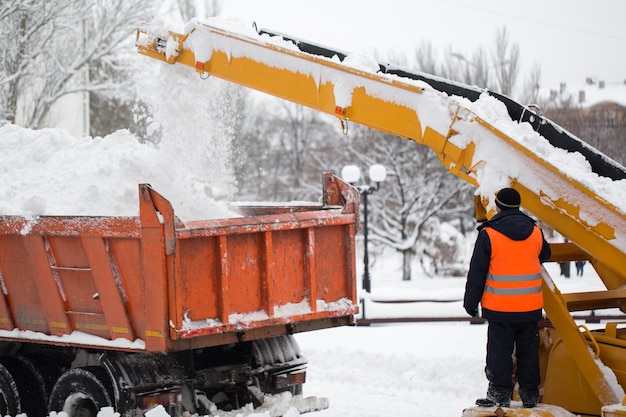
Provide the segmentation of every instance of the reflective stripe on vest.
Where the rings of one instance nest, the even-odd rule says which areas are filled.
[[[489,236],[492,250],[489,270],[481,303],[483,307],[491,310],[503,312],[523,312],[536,310],[543,307],[541,269],[539,258],[543,242],[543,238],[540,230],[536,225],[528,239],[521,241],[515,241],[489,227],[485,229]]]

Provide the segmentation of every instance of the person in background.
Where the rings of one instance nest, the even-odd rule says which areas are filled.
[[[575,262],[577,272],[577,276],[581,276],[582,278],[583,274],[584,266],[586,262],[585,260],[579,260]]]
[[[517,380],[519,384],[519,394],[525,408],[535,407],[539,399],[538,386],[540,382],[538,322],[542,319],[543,298],[542,293],[541,263],[548,260],[551,254],[549,245],[533,219],[520,211],[521,196],[514,188],[504,188],[496,194],[496,216],[480,225],[467,277],[463,306],[468,314],[473,317],[479,316],[479,302],[482,309],[482,317],[488,321],[488,334],[485,373],[489,382],[486,398],[476,400],[477,406],[488,406],[510,407],[513,388],[513,352],[517,359]]]

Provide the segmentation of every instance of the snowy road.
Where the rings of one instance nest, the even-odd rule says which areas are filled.
[[[486,332],[486,326],[463,323],[430,323],[341,328],[325,330],[297,335],[302,350],[309,361],[308,379],[305,385],[305,396],[312,395],[328,397],[331,406],[326,410],[308,414],[312,417],[363,417],[412,416],[429,417],[460,416],[463,408],[470,406],[477,397],[484,395],[486,380],[483,373]]]

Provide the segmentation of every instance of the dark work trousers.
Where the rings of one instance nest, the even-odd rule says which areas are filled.
[[[494,400],[506,398],[510,400],[513,386],[513,361],[512,356],[515,348],[517,379],[519,386],[519,393],[523,402],[536,403],[539,397],[538,386],[540,382],[539,356],[538,352],[539,346],[538,323],[534,322],[509,323],[503,322],[489,322],[488,328],[487,354],[485,371],[489,384],[488,396]]]

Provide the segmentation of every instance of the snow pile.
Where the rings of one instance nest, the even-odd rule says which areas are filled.
[[[4,215],[19,215],[32,218],[43,215],[136,216],[139,210],[138,183],[149,183],[173,204],[176,214],[184,220],[197,220],[231,216],[225,203],[213,199],[210,179],[192,175],[194,166],[186,165],[184,156],[179,162],[171,160],[176,157],[167,146],[154,146],[139,143],[134,136],[124,129],[103,137],[74,139],[65,131],[57,129],[30,130],[12,125],[0,127],[0,170],[2,177],[0,184],[0,212]]]
[[[139,209],[138,184],[147,183],[172,203],[176,215],[183,220],[202,220],[234,216],[225,203],[232,193],[234,178],[230,164],[230,143],[232,133],[219,92],[219,80],[212,80],[202,83],[192,74],[176,72],[175,68],[163,66],[149,66],[150,75],[141,70],[137,77],[138,94],[152,107],[154,118],[153,125],[162,129],[162,138],[159,144],[142,144],[128,130],[121,130],[103,137],[74,138],[67,132],[57,129],[30,130],[13,125],[0,127],[0,214],[24,216],[30,218],[46,215],[137,216]],[[186,83],[193,77],[194,88],[177,87]],[[166,91],[177,90],[175,94]]]

